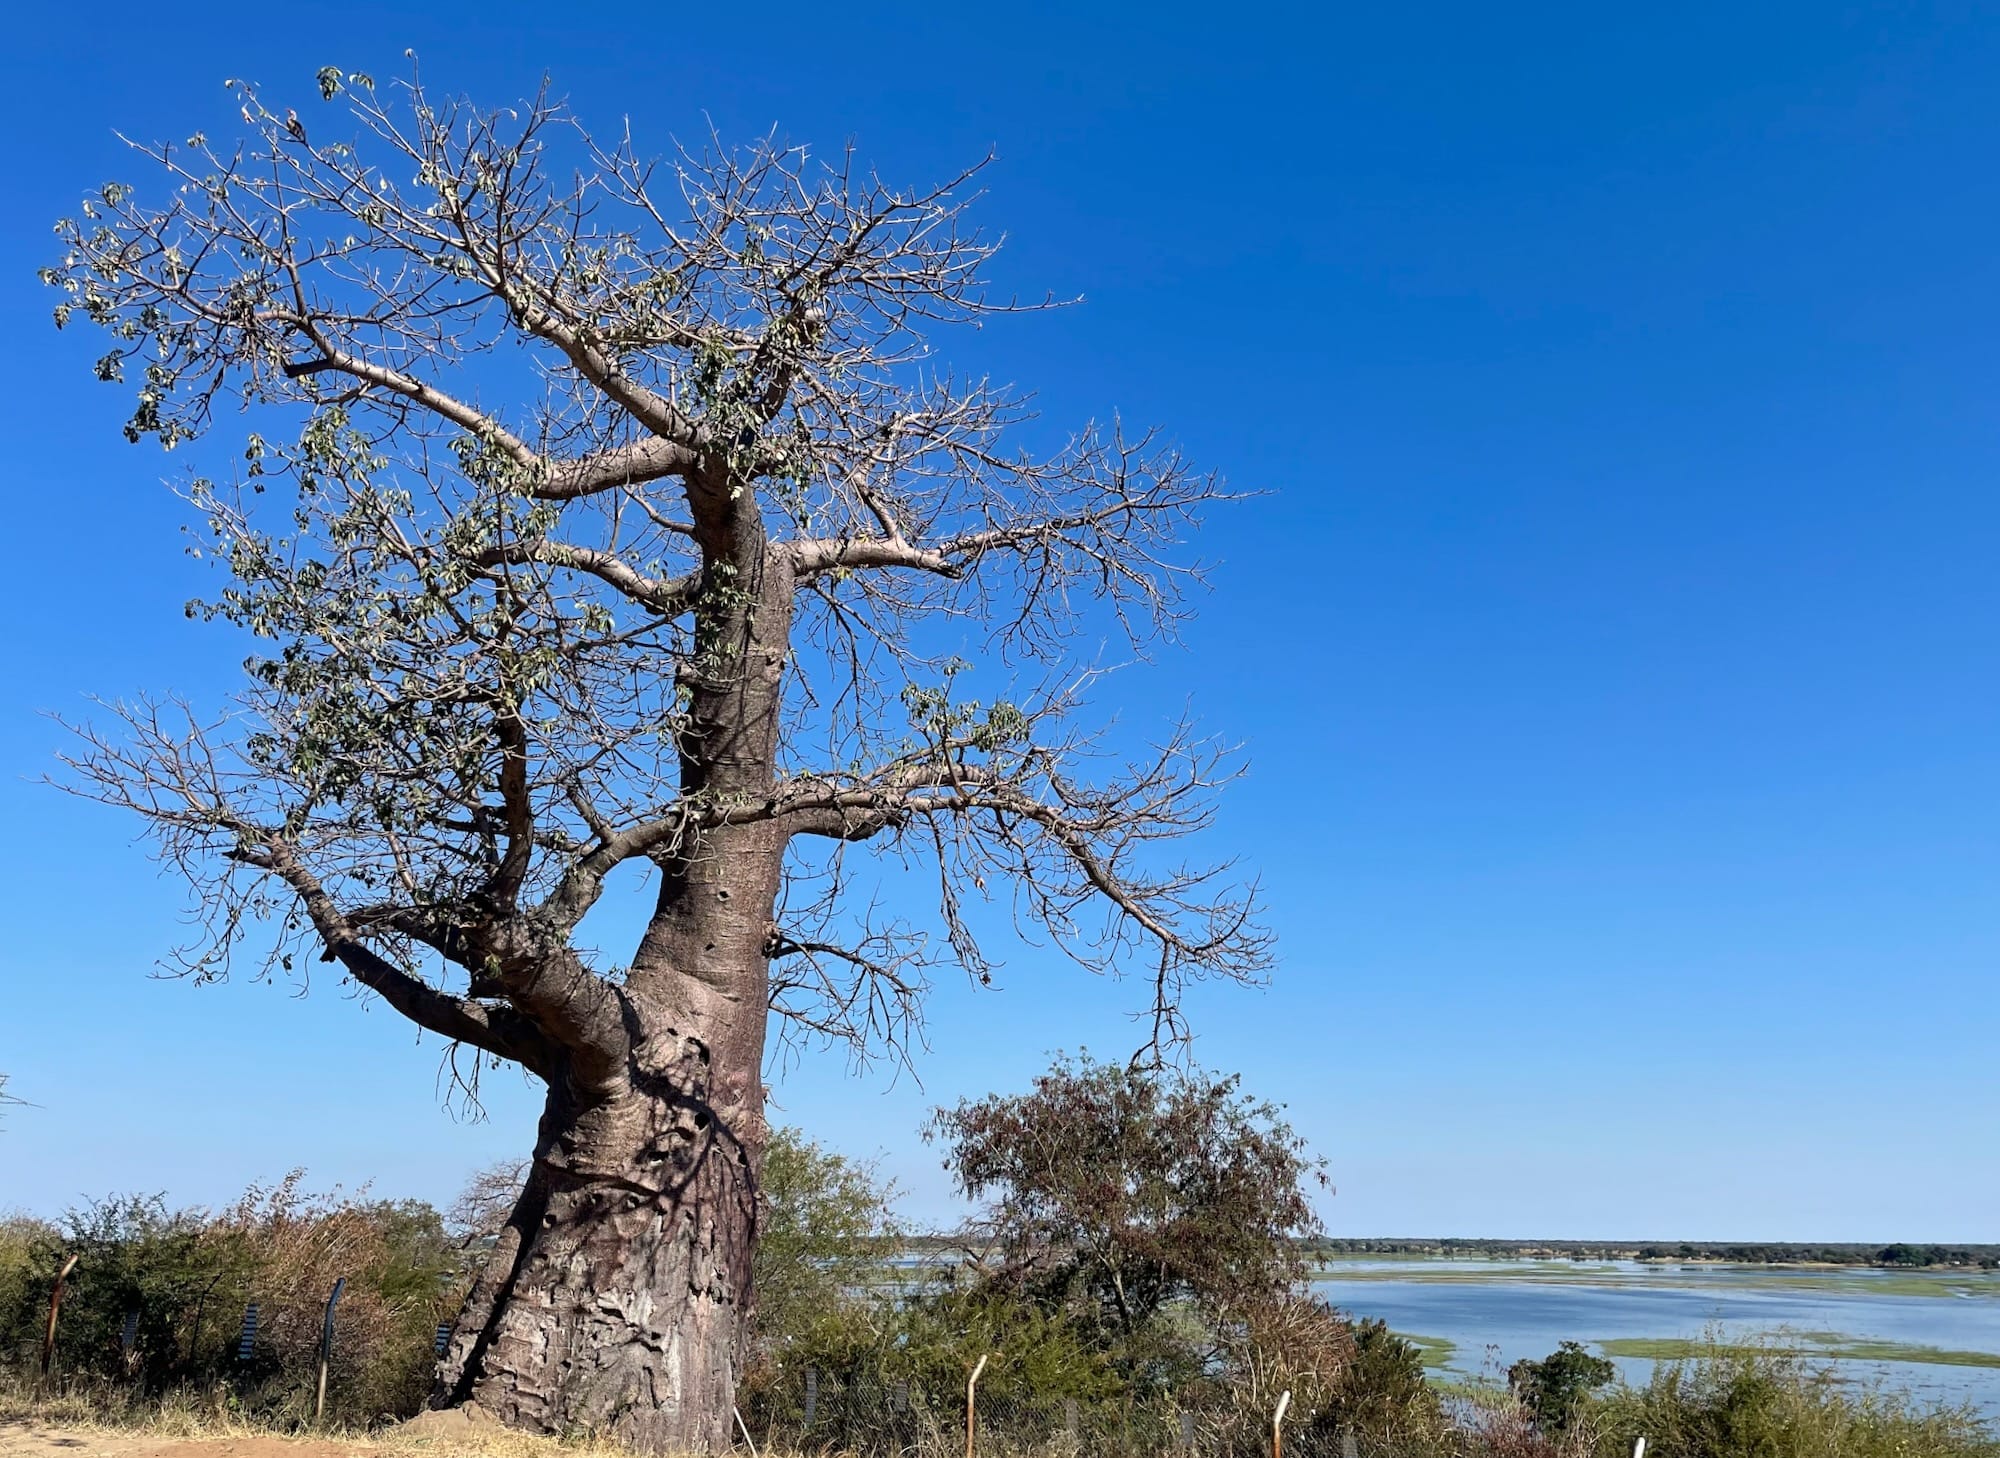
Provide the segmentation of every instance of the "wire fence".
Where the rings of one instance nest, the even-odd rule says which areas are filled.
[[[740,1393],[738,1444],[757,1458],[774,1453],[885,1458],[1235,1458],[1445,1458],[1464,1453],[1549,1453],[1547,1444],[1465,1443],[1493,1415],[1462,1411],[1452,1432],[1399,1433],[1393,1424],[1359,1422],[1335,1409],[1290,1405],[1290,1394],[1254,1394],[1215,1382],[1141,1397],[1096,1398],[1037,1392],[1001,1366],[988,1373],[984,1358],[972,1372],[935,1374],[927,1379],[825,1371],[811,1366],[761,1369]],[[279,1300],[199,1304],[166,1323],[137,1303],[114,1321],[107,1310],[79,1311],[65,1323],[63,1280],[56,1281],[34,1341],[0,1353],[0,1365],[29,1380],[38,1393],[134,1405],[174,1392],[228,1412],[291,1427],[366,1426],[411,1415],[422,1406],[433,1364],[450,1342],[452,1322],[389,1342],[381,1327],[341,1324],[342,1279],[317,1300],[294,1292]]]
[[[72,1263],[62,1270],[29,1332],[0,1343],[0,1373],[13,1389],[41,1398],[80,1398],[105,1406],[130,1407],[174,1394],[220,1411],[258,1417],[282,1426],[360,1425],[411,1415],[420,1408],[451,1329],[446,1321],[413,1342],[407,1332],[385,1330],[368,1310],[352,1325],[341,1321],[345,1277],[315,1297],[289,1291],[243,1300],[201,1299],[150,1303],[140,1296],[115,1309],[100,1302],[64,1303]]]
[[[808,1367],[779,1377],[744,1395],[744,1421],[758,1451],[854,1455],[858,1458],[930,1458],[934,1455],[1090,1455],[1094,1458],[1436,1458],[1436,1438],[1373,1431],[1320,1413],[1289,1413],[1288,1393],[1264,1410],[1237,1399],[1243,1395],[1206,1389],[1206,1401],[1186,1402],[1169,1393],[1146,1400],[1096,1401],[1013,1390],[871,1378],[847,1380]]]

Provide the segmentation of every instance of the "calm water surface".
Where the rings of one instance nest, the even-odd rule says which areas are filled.
[[[1615,1338],[1697,1338],[1712,1327],[1731,1337],[1788,1330],[2000,1354],[2000,1278],[1960,1273],[1916,1277],[1929,1295],[1905,1294],[1912,1276],[1864,1269],[1654,1265],[1629,1262],[1360,1260],[1329,1263],[1314,1284],[1319,1295],[1358,1316],[1383,1318],[1399,1332],[1447,1339],[1457,1347],[1448,1370],[1462,1376],[1494,1376],[1518,1358],[1547,1356],[1564,1339],[1592,1344]],[[2000,1419],[2000,1369],[1924,1363],[1838,1360],[1841,1375],[1954,1402],[1972,1402],[1991,1418]],[[1645,1382],[1654,1364],[1647,1359],[1614,1358],[1627,1381]]]

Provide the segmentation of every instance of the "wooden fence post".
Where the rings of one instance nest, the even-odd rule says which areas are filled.
[[[981,1354],[968,1379],[966,1413],[966,1458],[974,1458],[974,1439],[976,1428],[976,1385],[988,1362],[988,1354]]]
[[[60,1268],[52,1287],[40,1368],[41,1383],[45,1387],[50,1383],[53,1369],[58,1318],[66,1280],[80,1260],[80,1255],[71,1255]]]
[[[195,1361],[199,1350],[199,1344],[207,1299],[221,1279],[222,1273],[218,1271],[203,1290],[195,1305],[195,1313],[186,1349],[187,1359],[191,1366]]]

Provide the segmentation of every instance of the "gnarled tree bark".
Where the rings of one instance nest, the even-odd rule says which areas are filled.
[[[459,1320],[439,1372],[437,1404],[475,1401],[508,1424],[539,1432],[593,1430],[643,1451],[710,1451],[726,1447],[733,1396],[745,1339],[763,1131],[760,1084],[718,1077],[711,1045],[654,1014],[614,1087],[551,1089],[522,1194]],[[761,1016],[727,1034],[762,1042]]]

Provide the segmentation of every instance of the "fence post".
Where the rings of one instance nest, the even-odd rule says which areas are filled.
[[[194,1318],[186,1349],[186,1360],[191,1367],[197,1359],[201,1332],[207,1299],[221,1279],[222,1273],[218,1271],[204,1288],[196,1303]]]
[[[1076,1398],[1066,1398],[1063,1405],[1065,1431],[1073,1443],[1080,1436],[1080,1407]]]
[[[245,1304],[237,1349],[237,1359],[239,1363],[250,1361],[253,1355],[258,1324],[259,1306],[255,1301]]]
[[[966,1458],[974,1458],[974,1440],[976,1428],[976,1385],[989,1359],[988,1354],[981,1354],[968,1379],[966,1413]]]
[[[752,1458],[759,1458],[757,1447],[749,1431],[740,1409],[733,1404],[732,1411],[737,1427]]]
[[[335,1307],[344,1289],[345,1281],[344,1277],[337,1279],[326,1305],[319,1360],[314,1425],[319,1425],[323,1420],[323,1416],[334,1327]]]
[[[52,1375],[59,1313],[66,1280],[80,1260],[80,1255],[71,1255],[60,1268],[52,1287],[40,1368],[41,1383],[45,1386],[49,1385]]]
[[[1272,1418],[1271,1449],[1272,1458],[1282,1458],[1282,1423],[1291,1399],[1291,1392],[1288,1388],[1280,1397]]]
[[[1179,1415],[1179,1426],[1181,1447],[1184,1452],[1191,1454],[1195,1444],[1196,1421],[1194,1413],[1190,1410],[1183,1410]]]
[[[1342,1458],[1358,1458],[1358,1451],[1356,1438],[1352,1428],[1346,1428],[1341,1431],[1341,1452]]]
[[[818,1374],[816,1368],[809,1367],[805,1374],[805,1392],[803,1430],[808,1432],[814,1427],[818,1393]]]

